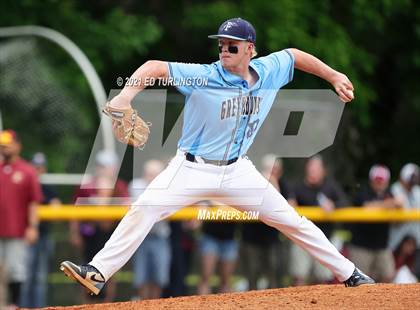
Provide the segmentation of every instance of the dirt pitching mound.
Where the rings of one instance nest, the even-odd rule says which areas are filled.
[[[420,283],[407,285],[381,284],[351,288],[346,288],[342,285],[324,285],[297,287],[240,293],[218,294],[203,296],[193,296],[142,301],[92,305],[85,305],[69,307],[53,307],[45,308],[50,310],[55,309],[96,309],[100,310],[125,309],[180,309],[184,310],[191,309],[268,309],[272,310],[277,309],[361,309],[420,309]]]

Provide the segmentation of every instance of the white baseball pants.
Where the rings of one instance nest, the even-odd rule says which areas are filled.
[[[323,265],[332,271],[339,281],[345,281],[352,275],[355,265],[339,253],[337,249],[331,244],[320,229],[304,217],[299,216],[293,207],[289,205],[282,195],[260,174],[248,158],[241,158],[236,162],[227,166],[219,166],[201,163],[188,162],[179,150],[166,169],[157,176],[129,209],[102,250],[98,252],[90,263],[100,271],[107,280],[128,261],[147,235],[154,223],[172,214],[184,206],[190,205],[202,200],[213,200],[236,208],[242,211],[258,211],[260,220],[269,225],[274,227],[308,252]]]

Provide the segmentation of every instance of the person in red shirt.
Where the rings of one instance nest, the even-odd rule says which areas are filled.
[[[12,130],[0,131],[0,152],[2,159],[0,163],[0,265],[6,272],[6,280],[10,294],[10,305],[17,305],[20,294],[20,289],[22,284],[26,279],[27,273],[26,258],[27,246],[34,243],[38,237],[38,227],[39,221],[37,215],[37,207],[42,198],[41,188],[36,171],[31,165],[20,157],[22,146],[17,134]]]

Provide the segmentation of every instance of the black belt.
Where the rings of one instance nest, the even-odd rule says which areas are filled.
[[[229,165],[236,162],[238,159],[238,157],[233,158],[228,160],[214,160],[206,159],[200,156],[196,156],[190,153],[186,152],[185,155],[187,161],[199,163],[201,162],[214,165],[221,166]]]

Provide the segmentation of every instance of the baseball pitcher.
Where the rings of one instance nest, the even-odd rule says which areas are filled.
[[[90,293],[98,295],[106,281],[128,261],[147,235],[154,223],[184,207],[208,197],[243,211],[258,211],[261,221],[277,229],[309,253],[322,264],[333,272],[336,277],[347,286],[356,286],[375,283],[372,279],[357,269],[353,263],[339,253],[320,230],[310,221],[298,215],[276,189],[260,174],[246,155],[257,133],[268,114],[279,89],[292,80],[295,68],[317,76],[331,83],[342,102],[349,102],[354,98],[352,84],[345,75],[332,69],[314,56],[293,48],[283,50],[256,59],[256,32],[250,23],[240,17],[226,20],[220,27],[218,33],[208,37],[217,40],[219,49],[219,61],[207,65],[157,61],[148,61],[135,71],[130,80],[144,81],[148,78],[182,81],[205,77],[208,85],[180,84],[176,87],[185,97],[184,121],[176,155],[164,171],[157,176],[131,207],[105,245],[88,264],[78,265],[68,261],[61,263],[60,270],[87,288]],[[146,87],[145,83],[134,83],[137,85],[126,85],[121,92],[107,104],[104,112],[112,118],[115,135],[122,142],[141,147],[147,142],[149,127],[131,107],[131,100]]]

